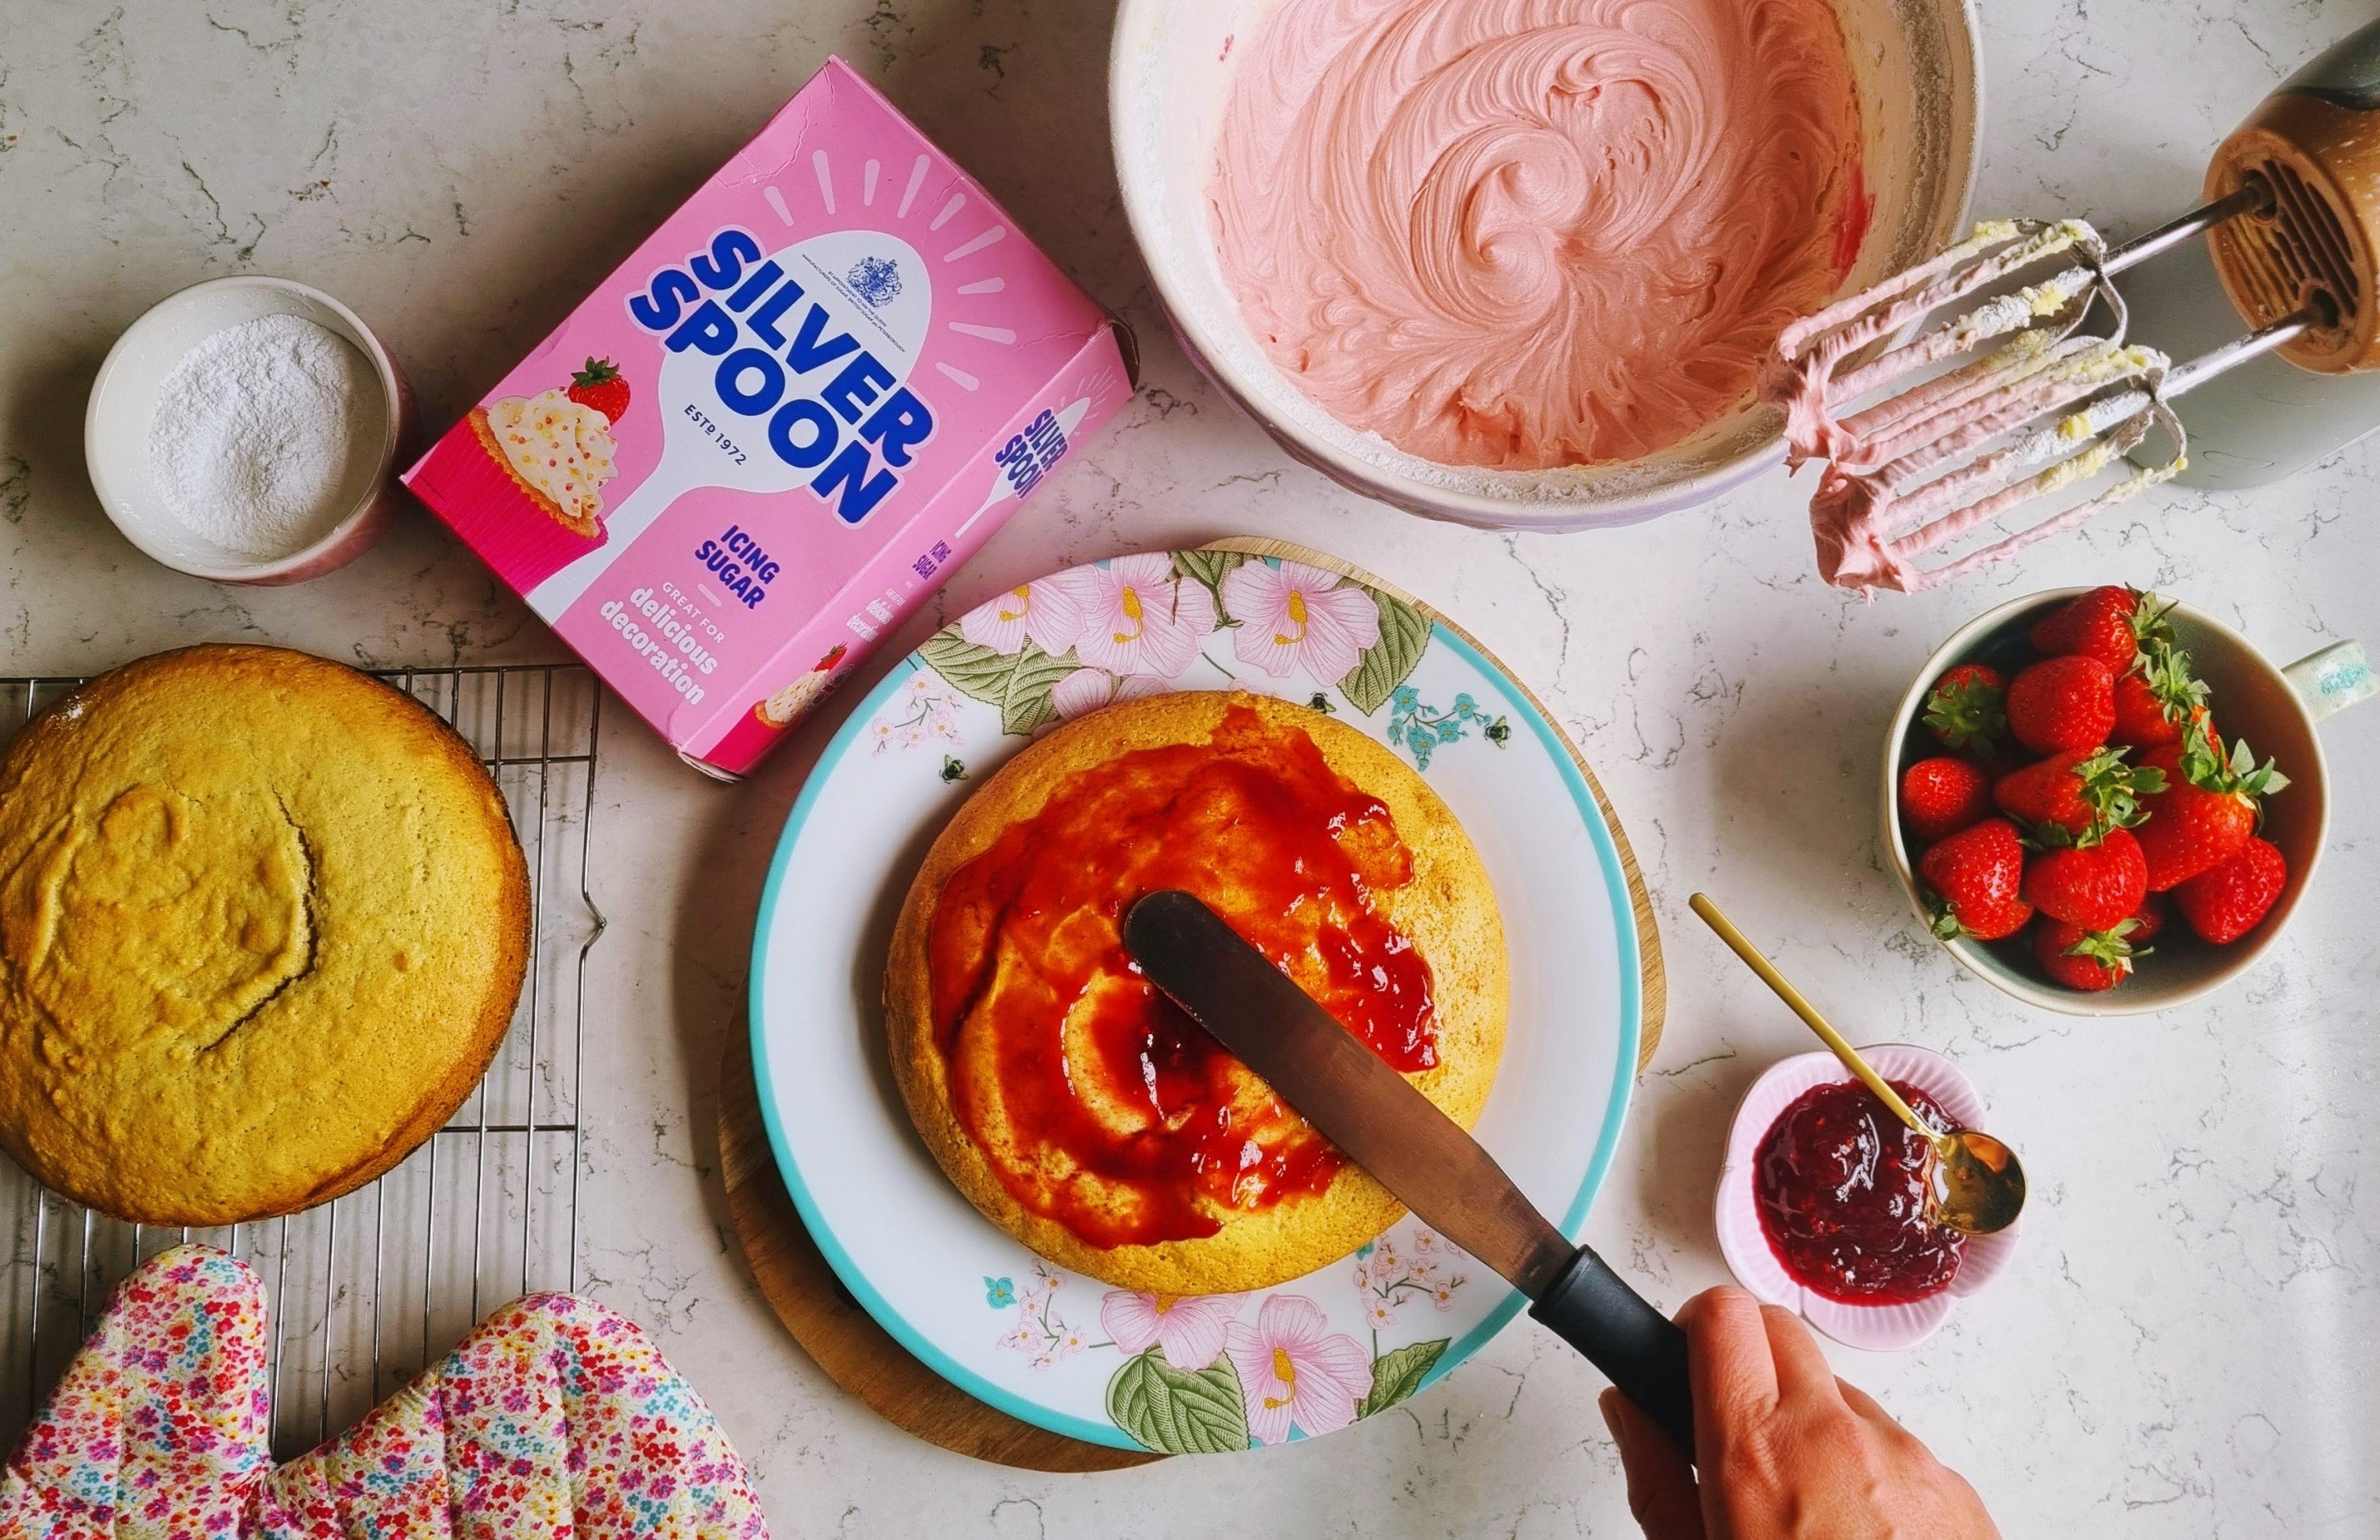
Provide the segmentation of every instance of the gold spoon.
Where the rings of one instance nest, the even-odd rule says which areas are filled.
[[[1890,1110],[1929,1143],[1935,1157],[1933,1189],[1935,1218],[1946,1227],[1976,1235],[2002,1231],[2015,1220],[2026,1198],[2025,1178],[2015,1155],[2004,1143],[1976,1130],[1954,1129],[1945,1132],[1930,1126],[1856,1051],[1735,928],[1706,895],[1695,893],[1689,900],[1691,907]]]

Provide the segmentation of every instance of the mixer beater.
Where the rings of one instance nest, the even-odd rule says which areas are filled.
[[[2112,250],[2082,220],[1987,222],[1943,254],[1784,330],[1763,374],[1762,397],[1787,407],[1788,464],[1828,460],[1811,509],[1822,576],[1838,587],[1915,591],[1957,578],[2066,529],[2179,473],[2186,463],[2188,435],[2171,404],[2194,386],[2265,352],[2317,372],[2343,372],[2380,364],[2380,310],[2370,302],[2380,236],[2380,22],[2346,37],[2281,86],[2215,153],[2202,207]],[[2180,364],[2127,336],[2129,314],[2113,277],[2203,235],[2229,300],[2252,329],[2233,341]],[[2043,518],[1930,568],[1919,560],[2034,502],[2064,493],[2075,499]],[[2172,446],[2161,459],[2133,461],[2154,429]],[[1916,331],[1931,311],[1963,305],[1949,321]],[[2103,309],[2109,321],[2098,333],[2082,333],[2085,318]]]

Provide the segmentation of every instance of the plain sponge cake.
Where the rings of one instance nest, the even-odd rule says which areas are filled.
[[[18,735],[0,761],[0,1144],[42,1182],[68,1197],[128,1220],[214,1226],[290,1211],[339,1195],[386,1171],[447,1119],[479,1080],[507,1029],[528,957],[528,877],[497,789],[467,744],[412,697],[340,664],[282,649],[208,646],[152,656],[103,675],[59,701]]]
[[[1261,1289],[1337,1261],[1397,1220],[1403,1209],[1144,980],[1121,945],[1121,915],[1138,895],[1166,886],[1195,891],[1465,1127],[1484,1106],[1502,1049],[1507,986],[1503,932],[1487,872],[1454,817],[1415,771],[1363,732],[1303,707],[1253,695],[1176,693],[1114,705],[1059,729],[1025,750],[975,793],[929,851],[898,919],[884,987],[891,1061],[912,1119],[949,1178],[994,1222],[1042,1255],[1119,1286],[1173,1295]]]

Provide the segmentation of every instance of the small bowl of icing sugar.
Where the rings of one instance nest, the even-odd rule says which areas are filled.
[[[291,584],[319,576],[354,558],[379,538],[396,504],[394,463],[410,409],[409,390],[389,354],[356,315],[330,296],[291,280],[234,276],[202,283],[171,295],[136,320],[109,352],[92,388],[86,417],[86,456],[94,490],[114,524],[144,553],[178,571],[221,583]]]

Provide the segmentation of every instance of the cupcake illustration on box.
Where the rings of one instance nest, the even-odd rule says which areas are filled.
[[[852,650],[846,644],[835,643],[807,670],[753,703],[696,763],[715,772],[740,774],[807,717],[836,686]],[[800,667],[787,659],[784,666]],[[782,673],[762,676],[783,678]],[[793,659],[806,653],[795,651]]]
[[[517,587],[535,583],[605,543],[603,487],[618,474],[613,430],[627,410],[631,389],[611,358],[589,358],[568,385],[527,396],[504,396],[471,409],[467,418],[469,433],[449,433],[431,456],[438,478],[505,520],[509,537],[500,554],[499,573]]]
[[[822,698],[832,686],[833,673],[846,654],[846,647],[838,643],[807,673],[755,705],[753,715],[761,723],[772,729],[783,729],[795,723]]]

